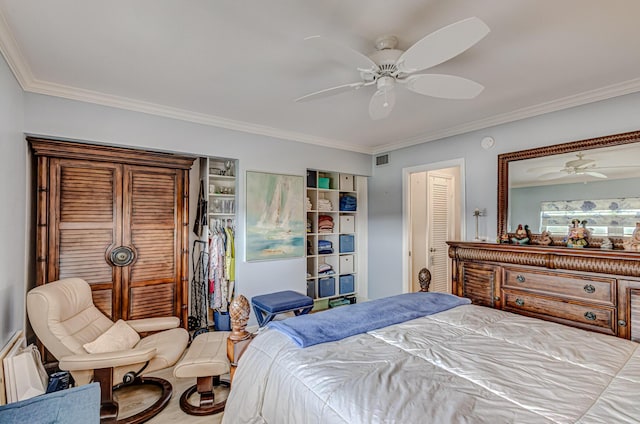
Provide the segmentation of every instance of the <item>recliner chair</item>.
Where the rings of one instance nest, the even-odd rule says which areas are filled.
[[[27,310],[29,319],[37,337],[59,362],[59,368],[70,372],[78,386],[94,381],[101,383],[101,422],[116,421],[119,406],[113,397],[113,390],[129,384],[150,384],[160,387],[162,392],[159,399],[148,408],[121,421],[132,424],[146,421],[161,411],[168,403],[172,394],[172,386],[168,381],[159,378],[142,376],[142,372],[149,372],[169,367],[175,364],[185,350],[189,341],[188,331],[179,327],[179,319],[175,317],[150,318],[124,321],[138,333],[153,333],[140,339],[133,347],[114,351],[98,353],[88,353],[83,346],[96,340],[116,325],[93,304],[91,289],[88,283],[79,278],[67,278],[36,287],[27,294]]]

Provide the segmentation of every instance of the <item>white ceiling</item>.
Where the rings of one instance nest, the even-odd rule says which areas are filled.
[[[368,153],[377,153],[640,90],[640,56],[638,52],[640,5],[638,0],[331,0],[191,0],[187,2],[179,0],[0,0],[0,49],[25,90],[115,106],[237,130]],[[368,54],[374,50],[373,41],[382,34],[397,35],[402,50],[436,29],[475,15],[492,28],[488,36],[462,54],[428,71],[465,77],[485,85],[485,90],[474,100],[447,100],[427,97],[399,89],[396,105],[389,118],[373,122],[368,115],[368,103],[374,86],[305,103],[294,103],[293,99],[313,91],[359,80],[359,74],[304,44],[305,36],[322,35]]]

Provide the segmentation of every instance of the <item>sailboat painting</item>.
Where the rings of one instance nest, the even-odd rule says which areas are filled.
[[[246,261],[253,261],[291,258],[304,256],[304,242],[306,227],[304,216],[304,204],[303,199],[304,189],[302,176],[265,173],[252,171],[246,171]]]

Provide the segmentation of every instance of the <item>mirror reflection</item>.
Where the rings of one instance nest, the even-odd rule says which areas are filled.
[[[566,235],[572,220],[588,221],[586,225],[594,236],[630,236],[640,218],[640,142],[623,145],[578,151],[528,159],[509,161],[509,172],[507,228],[508,232],[514,232],[519,224],[528,224],[532,232],[537,233],[548,231],[553,235]]]

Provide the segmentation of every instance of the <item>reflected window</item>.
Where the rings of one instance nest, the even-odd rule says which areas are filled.
[[[636,222],[640,221],[640,198],[619,198],[617,199],[575,200],[562,201],[558,200],[552,201],[544,201],[540,203],[540,232],[547,231],[554,235],[566,235],[572,220],[587,221],[586,227],[591,231],[592,236],[606,237],[611,236],[630,236],[636,226]]]

